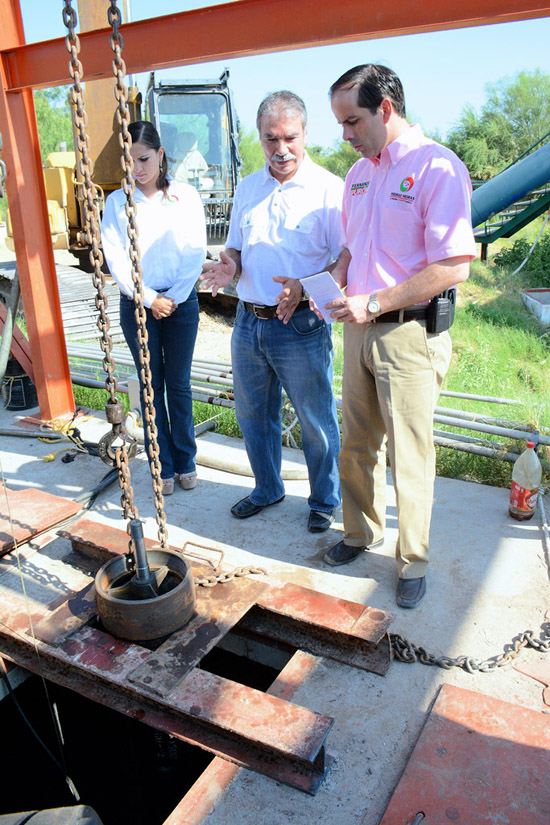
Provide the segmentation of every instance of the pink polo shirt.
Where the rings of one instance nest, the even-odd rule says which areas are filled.
[[[476,251],[471,222],[471,184],[467,169],[452,151],[425,137],[420,127],[415,124],[383,150],[378,158],[358,160],[346,177],[343,207],[343,220],[347,247],[352,255],[347,278],[347,295],[367,294],[403,282],[431,263],[458,256],[476,257]]]

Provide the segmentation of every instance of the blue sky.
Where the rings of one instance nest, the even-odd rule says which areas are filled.
[[[340,137],[340,130],[331,112],[327,94],[329,86],[348,68],[364,62],[384,63],[398,73],[404,85],[408,111],[425,129],[445,134],[457,120],[464,105],[470,102],[478,111],[485,100],[485,85],[505,77],[513,77],[518,71],[539,69],[550,74],[550,17],[536,20],[389,38],[317,48],[289,51],[167,70],[159,75],[168,77],[208,78],[218,76],[226,65],[230,68],[230,81],[240,119],[246,128],[254,128],[256,108],[265,93],[286,87],[304,97],[309,115],[309,143],[330,146]],[[20,0],[27,42],[63,36],[62,0]],[[154,7],[154,13],[161,15],[207,5],[216,5],[215,1],[160,0]],[[131,20],[145,19],[152,16],[151,0],[131,0]],[[138,76],[138,85],[144,89],[147,76]],[[297,1],[296,14],[301,9]]]

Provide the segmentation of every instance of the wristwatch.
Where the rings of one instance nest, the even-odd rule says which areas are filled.
[[[379,302],[375,294],[369,296],[367,307],[368,312],[375,318],[381,313],[381,307]]]

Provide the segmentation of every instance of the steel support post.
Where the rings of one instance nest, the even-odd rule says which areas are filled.
[[[59,300],[56,272],[51,239],[37,125],[32,90],[28,89],[18,92],[6,92],[8,84],[5,62],[3,58],[0,64],[0,130],[3,136],[3,158],[8,170],[6,189],[14,235],[18,272],[33,363],[34,375],[42,419],[50,420],[73,412],[75,408]],[[20,45],[24,42],[19,8],[15,0],[0,0],[0,51]]]

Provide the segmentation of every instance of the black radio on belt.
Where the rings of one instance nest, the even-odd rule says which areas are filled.
[[[445,291],[431,300],[427,308],[426,325],[427,332],[432,333],[439,333],[448,330],[451,326],[454,320],[456,297],[456,289],[453,288]]]

